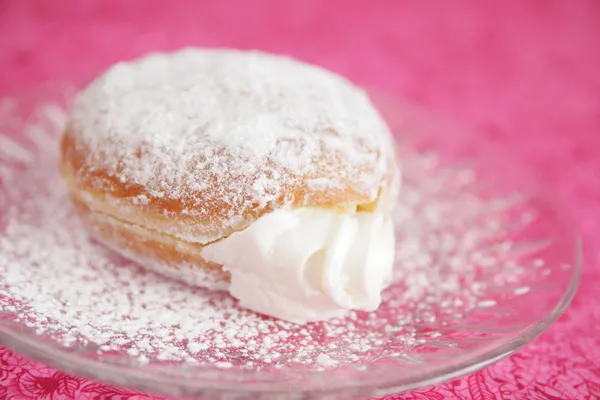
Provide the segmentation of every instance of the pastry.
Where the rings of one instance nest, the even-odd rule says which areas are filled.
[[[77,95],[61,144],[60,169],[75,207],[92,235],[110,248],[144,266],[195,285],[230,291],[243,307],[292,322],[318,321],[341,315],[348,310],[375,310],[381,301],[381,291],[390,283],[395,244],[391,216],[400,176],[390,131],[364,92],[345,79],[323,69],[284,57],[260,52],[219,49],[186,49],[171,53],[158,53],[112,66]]]

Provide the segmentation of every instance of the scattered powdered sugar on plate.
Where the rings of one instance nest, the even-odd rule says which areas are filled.
[[[90,358],[124,357],[137,364],[169,362],[212,365],[225,369],[234,367],[255,368],[291,366],[325,368],[371,362],[382,357],[401,356],[417,346],[437,341],[443,329],[456,325],[461,318],[484,302],[491,281],[498,286],[509,285],[524,269],[506,257],[512,245],[504,239],[503,231],[519,229],[532,219],[530,210],[506,218],[506,209],[521,203],[517,197],[481,201],[472,191],[473,176],[462,170],[438,168],[432,155],[404,155],[405,180],[397,213],[398,237],[396,283],[384,292],[384,302],[378,311],[371,313],[353,312],[347,317],[326,322],[297,325],[261,316],[237,307],[235,300],[224,293],[194,288],[149,272],[114,254],[90,239],[72,209],[56,169],[57,138],[64,124],[64,112],[53,104],[39,106],[37,118],[22,128],[20,138],[1,136],[3,145],[0,154],[0,291],[0,317],[28,327],[42,339],[67,348],[85,348]],[[481,274],[494,275],[482,281]]]

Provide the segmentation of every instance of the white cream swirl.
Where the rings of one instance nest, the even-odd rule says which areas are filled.
[[[366,212],[344,213],[318,208],[301,208],[293,210],[277,210],[262,217],[246,229],[205,247],[201,253],[205,259],[221,264],[231,275],[230,294],[239,300],[241,306],[263,314],[298,323],[323,320],[342,315],[348,310],[374,311],[381,303],[381,292],[391,281],[394,253],[394,232],[390,216],[380,212]]]

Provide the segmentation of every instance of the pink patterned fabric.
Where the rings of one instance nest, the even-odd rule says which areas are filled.
[[[187,45],[255,48],[292,54],[299,58],[324,65],[359,82],[402,93],[416,101],[446,113],[478,131],[541,173],[549,188],[556,193],[579,223],[585,246],[585,268],[580,290],[568,312],[543,336],[518,353],[478,373],[435,387],[387,399],[600,399],[600,249],[600,32],[600,2],[595,0],[561,1],[367,1],[158,1],[148,0],[50,1],[0,0],[0,96],[18,93],[49,80],[80,80],[91,76],[117,60],[133,58],[151,50],[172,49]],[[77,378],[26,360],[8,350],[0,349],[0,398],[29,399],[148,399],[152,397]]]

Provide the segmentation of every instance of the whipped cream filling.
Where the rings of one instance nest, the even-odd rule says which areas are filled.
[[[230,294],[239,300],[241,306],[263,314],[298,323],[323,320],[342,315],[349,310],[373,311],[381,304],[381,291],[391,282],[394,257],[394,233],[391,217],[381,212],[366,212],[344,213],[318,208],[301,208],[293,210],[277,210],[261,217],[246,229],[203,248],[202,255],[205,259],[222,265],[231,274]]]

